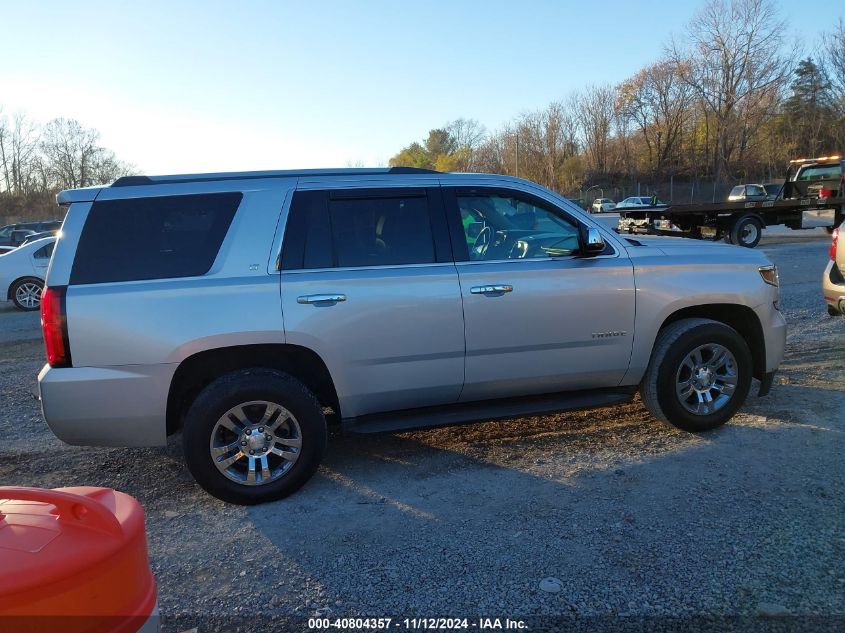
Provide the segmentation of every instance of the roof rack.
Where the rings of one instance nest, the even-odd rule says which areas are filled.
[[[229,180],[242,180],[276,178],[289,178],[294,177],[344,175],[356,176],[385,175],[436,174],[443,173],[434,170],[410,167],[393,167],[391,168],[371,168],[317,169],[246,172],[235,172],[200,174],[156,176],[125,176],[117,179],[110,187],[121,187],[198,182],[209,182]]]

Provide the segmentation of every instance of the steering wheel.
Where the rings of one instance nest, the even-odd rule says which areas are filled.
[[[472,249],[476,255],[476,259],[483,259],[492,240],[493,236],[493,232],[490,226],[486,226],[479,232]]]

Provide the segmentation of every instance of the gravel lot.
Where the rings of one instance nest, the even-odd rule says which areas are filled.
[[[324,465],[310,484],[289,500],[248,509],[224,505],[196,487],[180,460],[178,439],[166,449],[105,449],[68,447],[54,438],[41,419],[34,379],[43,362],[38,316],[0,307],[0,429],[6,439],[0,452],[0,483],[49,487],[76,485],[110,486],[135,495],[146,507],[151,562],[157,577],[165,630],[307,630],[303,616],[474,617],[525,618],[533,630],[578,624],[593,629],[619,630],[622,626],[696,630],[730,624],[737,629],[832,630],[845,626],[845,471],[842,456],[845,445],[845,319],[828,318],[820,294],[820,278],[827,256],[827,235],[811,235],[791,243],[764,243],[763,249],[780,266],[783,306],[791,327],[786,358],[771,396],[750,399],[740,415],[724,428],[701,437],[683,433],[650,419],[641,404],[387,436],[332,437]],[[552,593],[539,588],[547,577],[558,579]]]

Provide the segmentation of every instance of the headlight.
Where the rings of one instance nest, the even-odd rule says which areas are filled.
[[[764,282],[773,286],[779,287],[779,277],[777,267],[773,265],[759,267],[759,272]]]

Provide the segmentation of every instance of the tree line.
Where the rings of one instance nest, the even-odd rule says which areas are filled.
[[[108,183],[132,172],[133,167],[116,158],[114,152],[100,145],[100,133],[95,129],[85,127],[74,119],[56,118],[42,125],[20,112],[7,116],[0,106],[0,216],[6,218],[33,219],[55,215],[53,195],[60,190]]]
[[[744,180],[778,180],[791,158],[825,155],[845,151],[845,22],[841,19],[822,35],[823,44],[810,55],[801,54],[799,45],[788,43],[788,27],[772,0],[707,0],[682,33],[667,40],[661,57],[617,85],[603,84],[588,85],[539,110],[521,114],[493,133],[473,119],[459,119],[429,132],[425,140],[409,144],[390,159],[390,166],[409,166],[455,171],[477,171],[520,175],[570,196],[594,187],[644,182],[659,183],[677,179],[729,183]]]

